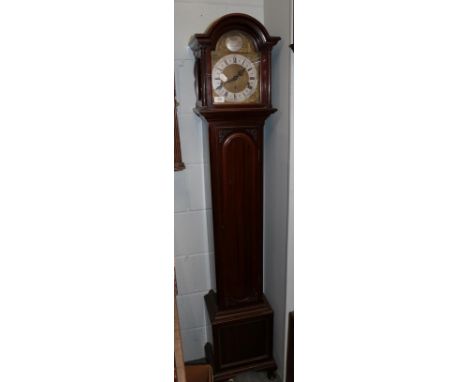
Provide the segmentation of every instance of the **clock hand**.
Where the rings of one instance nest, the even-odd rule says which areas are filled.
[[[222,81],[225,82],[229,79],[228,78],[224,73],[221,73],[220,76],[219,76]]]
[[[225,82],[225,83],[229,83],[230,82],[235,81],[242,75],[245,70],[245,68],[242,68],[239,72],[230,79],[226,81]]]
[[[238,72],[237,76],[239,77],[240,76],[245,72],[246,68],[244,67]]]

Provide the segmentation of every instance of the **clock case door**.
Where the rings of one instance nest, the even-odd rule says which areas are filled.
[[[270,85],[271,67],[271,49],[279,41],[279,37],[271,37],[261,23],[246,14],[231,14],[223,17],[212,24],[205,33],[194,35],[189,42],[196,58],[195,67],[197,102],[194,112],[203,119],[209,135],[214,242],[215,246],[216,292],[212,290],[204,297],[211,322],[213,343],[208,343],[205,348],[207,358],[214,368],[215,381],[224,381],[246,370],[273,370],[277,367],[272,356],[273,312],[263,292],[263,130],[266,118],[277,110],[271,107]],[[260,104],[212,104],[211,52],[220,37],[232,30],[239,30],[249,35],[261,53],[260,85]]]
[[[262,302],[263,298],[263,181],[262,173],[263,143],[262,122],[247,124],[244,120],[241,126],[233,122],[211,122],[209,134],[211,153],[211,174],[213,209],[213,224],[215,243],[215,257],[217,296],[217,301],[220,309],[229,309]]]

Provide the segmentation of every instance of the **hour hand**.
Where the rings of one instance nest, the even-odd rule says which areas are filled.
[[[221,73],[220,76],[219,76],[222,82],[226,82],[228,81],[228,77],[223,73]]]

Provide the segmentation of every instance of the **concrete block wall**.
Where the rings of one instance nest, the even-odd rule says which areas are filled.
[[[188,46],[189,37],[195,33],[203,32],[211,22],[228,13],[246,13],[263,22],[263,0],[208,0],[204,1],[188,0],[175,0],[174,7],[175,18],[174,43],[174,64],[177,98],[180,104],[178,110],[182,156],[187,169],[174,174],[174,183],[175,264],[179,295],[177,299],[179,309],[184,355],[186,361],[204,357],[204,346],[210,336],[209,323],[203,297],[211,288],[215,288],[211,200],[209,170],[209,155],[206,129],[202,128],[201,122],[192,110],[195,105],[194,76],[193,74],[194,58]]]

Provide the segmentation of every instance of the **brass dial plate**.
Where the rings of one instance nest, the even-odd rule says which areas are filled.
[[[241,31],[232,31],[223,35],[218,41],[215,49],[212,53],[212,87],[213,103],[218,104],[247,104],[260,102],[260,64],[261,54],[257,52],[254,44],[250,37]]]

